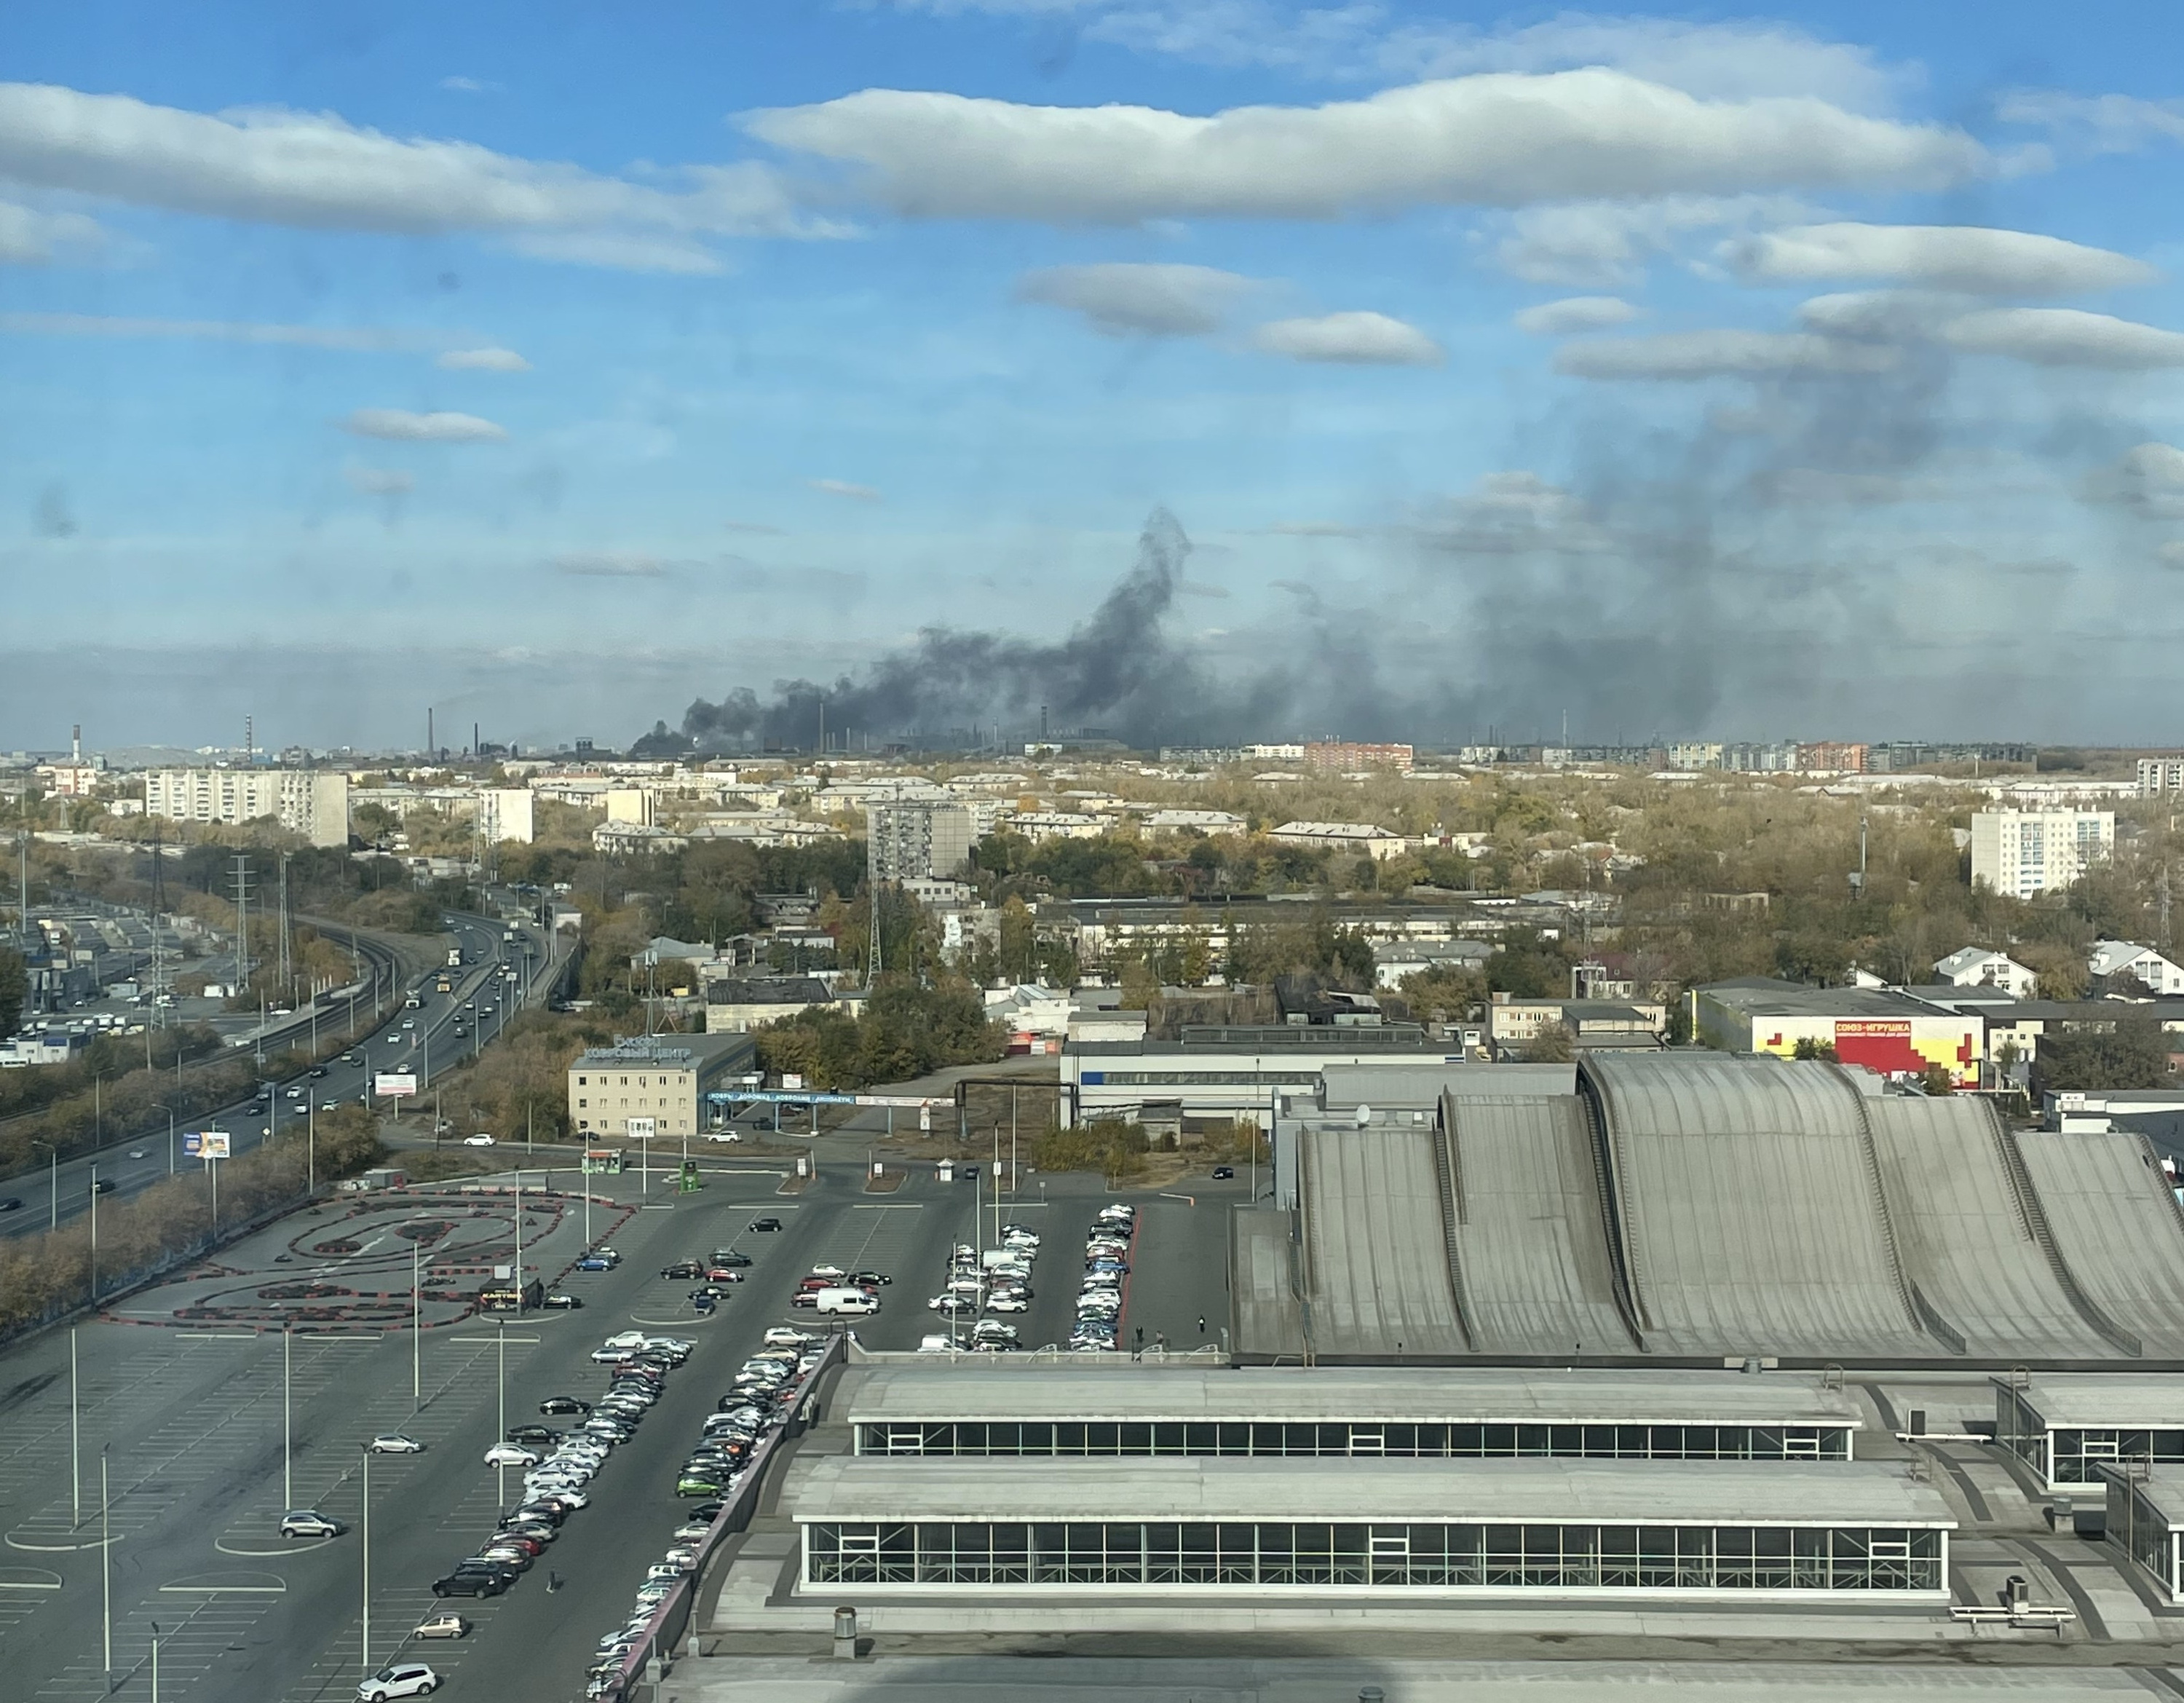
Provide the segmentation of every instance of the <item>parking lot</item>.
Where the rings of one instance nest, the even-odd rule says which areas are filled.
[[[685,1516],[675,1476],[722,1392],[771,1326],[826,1324],[788,1298],[814,1265],[889,1274],[879,1314],[850,1322],[867,1347],[909,1350],[939,1327],[926,1306],[958,1241],[982,1246],[974,1189],[919,1175],[897,1194],[866,1196],[856,1168],[837,1164],[807,1193],[782,1196],[779,1172],[738,1166],[732,1156],[709,1168],[703,1193],[639,1201],[635,1177],[612,1179],[620,1204],[593,1203],[593,1226],[625,1255],[614,1271],[558,1275],[582,1245],[581,1207],[565,1198],[526,1208],[526,1265],[586,1303],[581,1310],[481,1317],[443,1304],[419,1337],[383,1318],[288,1337],[284,1452],[282,1336],[236,1316],[178,1327],[177,1308],[217,1288],[229,1307],[344,1259],[361,1261],[343,1287],[408,1292],[408,1245],[380,1214],[290,1220],[224,1257],[217,1276],[130,1298],[126,1321],[86,1324],[77,1337],[79,1496],[71,1497],[69,1336],[47,1335],[1,1360],[0,1616],[17,1698],[92,1699],[109,1693],[101,1608],[99,1473],[103,1454],[111,1536],[113,1688],[148,1691],[153,1626],[159,1626],[162,1695],[321,1700],[351,1696],[363,1670],[363,1443],[377,1431],[402,1430],[426,1445],[424,1453],[370,1461],[371,1660],[423,1656],[460,1695],[465,1669],[490,1663],[493,1696],[575,1697],[597,1639],[624,1620],[636,1588]],[[485,1541],[517,1489],[481,1460],[504,1427],[535,1421],[548,1395],[596,1396],[607,1374],[588,1357],[605,1336],[630,1328],[675,1335],[695,1345],[631,1441],[613,1452],[545,1556],[504,1597],[452,1604],[475,1624],[466,1639],[415,1644],[406,1635],[437,1603],[432,1582]],[[1225,1318],[1218,1255],[1227,1201],[1143,1198],[1124,1324],[1194,1347],[1195,1317]],[[1068,1342],[1085,1232],[1108,1194],[1095,1177],[1066,1175],[1030,1184],[1000,1214],[1042,1235],[1031,1309],[1012,1317],[1027,1347]],[[658,1275],[670,1263],[732,1246],[754,1262],[710,1318],[690,1308],[691,1281]],[[451,1226],[440,1246],[482,1256],[512,1231],[512,1200],[487,1197],[471,1220],[437,1202],[429,1215]],[[276,1534],[283,1506],[315,1506],[348,1527],[337,1538],[284,1541]],[[326,1226],[359,1252],[325,1255]],[[761,1216],[780,1220],[779,1232],[749,1231]]]

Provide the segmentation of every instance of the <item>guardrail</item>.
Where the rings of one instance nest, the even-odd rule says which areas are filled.
[[[820,1383],[827,1373],[846,1360],[849,1341],[847,1332],[837,1332],[809,1375],[787,1421],[767,1434],[752,1453],[739,1485],[727,1499],[699,1545],[697,1562],[660,1602],[645,1629],[624,1659],[621,1672],[606,1699],[627,1698],[632,1686],[648,1678],[658,1680],[652,1665],[679,1644],[686,1633],[707,1567],[727,1540],[747,1528],[766,1484],[776,1454],[812,1423]]]

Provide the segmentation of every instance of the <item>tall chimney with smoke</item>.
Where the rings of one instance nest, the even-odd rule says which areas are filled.
[[[71,763],[80,767],[82,758],[81,723],[72,725]]]

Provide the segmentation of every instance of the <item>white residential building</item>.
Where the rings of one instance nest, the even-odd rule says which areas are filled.
[[[526,788],[485,788],[476,794],[476,821],[481,838],[488,844],[512,841],[528,844],[535,840],[533,794]]]
[[[2184,791],[2184,757],[2141,758],[2137,764],[2138,790],[2142,796],[2153,796],[2163,793]]]
[[[1228,812],[1208,809],[1167,808],[1153,811],[1146,818],[1145,828],[1153,832],[1195,831],[1208,835],[1224,835],[1241,833],[1246,825],[1243,818]]]
[[[2037,974],[2000,952],[1969,946],[1936,962],[1932,968],[1940,980],[1957,986],[1994,986],[2018,998],[2031,998],[2037,981]]]
[[[2103,940],[2096,942],[2089,954],[2088,967],[2092,975],[2103,978],[2127,974],[2134,976],[2155,995],[2184,994],[2184,970],[2150,946],[2131,941]]]
[[[1106,824],[1095,816],[1078,812],[1058,811],[1034,811],[1017,813],[1009,823],[1008,827],[1034,844],[1061,838],[1097,838],[1106,831]]]
[[[1997,811],[1975,812],[1971,820],[1972,879],[1999,893],[2020,897],[2067,887],[2090,866],[2111,856],[2114,841],[2114,812],[2075,810]]]
[[[961,803],[908,803],[872,804],[866,811],[872,872],[879,880],[956,879],[967,866],[976,838],[972,812]]]
[[[148,772],[146,776],[146,813],[180,821],[235,824],[269,817],[319,846],[346,846],[348,837],[349,782],[346,773],[341,772],[209,768]]]

